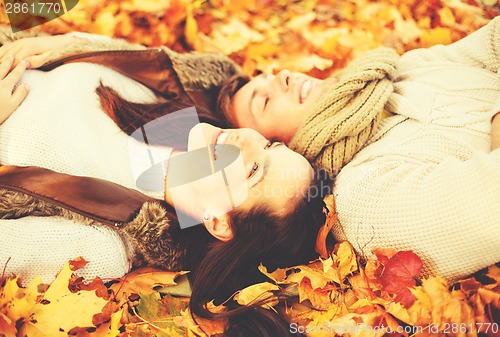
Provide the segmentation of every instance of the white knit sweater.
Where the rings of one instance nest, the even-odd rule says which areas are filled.
[[[439,274],[450,281],[454,281],[500,260],[500,148],[491,152],[490,119],[500,108],[500,18],[496,18],[490,24],[453,45],[411,51],[402,56],[394,91],[385,108],[397,115],[383,120],[370,144],[356,155],[352,162],[342,169],[336,180],[334,188],[341,226],[333,230],[337,239],[348,239],[359,253],[370,256],[372,249],[376,247],[415,251],[424,261],[423,275]]]
[[[0,163],[4,165],[38,166],[64,173],[100,178],[138,190],[134,181],[142,171],[151,165],[149,158],[150,153],[156,162],[168,160],[172,149],[144,145],[123,133],[101,109],[95,90],[100,81],[113,88],[124,97],[132,101],[148,102],[154,100],[154,94],[142,85],[110,69],[97,65],[82,63],[75,63],[62,66],[46,73],[36,70],[28,70],[22,80],[30,84],[31,90],[23,103],[0,128]],[[86,226],[55,217],[28,217],[15,220],[0,220],[0,266],[4,265],[8,259],[7,272],[19,274],[27,281],[39,274],[45,282],[50,282],[67,260],[82,256],[90,263],[79,273],[86,277],[120,277],[128,271],[131,250],[117,233],[107,228]],[[163,188],[156,191],[141,191],[153,197],[163,198]]]

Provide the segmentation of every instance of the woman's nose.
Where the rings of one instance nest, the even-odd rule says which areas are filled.
[[[280,71],[276,76],[275,79],[282,90],[285,92],[288,90],[290,81],[290,75],[291,75],[290,71],[289,71],[285,69],[285,70]]]
[[[253,154],[258,149],[258,145],[256,140],[252,136],[250,133],[245,132],[242,130],[239,134],[237,138],[237,145],[243,155],[244,156],[249,154]]]

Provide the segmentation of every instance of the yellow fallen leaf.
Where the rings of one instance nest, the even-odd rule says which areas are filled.
[[[316,18],[316,14],[315,13],[311,11],[301,15],[296,16],[291,19],[286,23],[285,27],[289,29],[299,31],[303,30],[304,27],[308,27],[315,19]]]
[[[197,22],[193,16],[193,11],[192,6],[187,5],[185,30],[184,34],[186,38],[186,42],[191,46],[195,46],[198,38],[198,26]]]
[[[44,295],[42,300],[34,306],[30,319],[26,324],[31,325],[51,337],[62,336],[67,336],[69,331],[76,327],[84,328],[89,327],[95,327],[92,321],[93,316],[101,312],[108,301],[96,296],[96,291],[81,290],[73,293],[68,289],[70,279],[73,272],[67,262],[62,270]]]
[[[283,269],[279,268],[274,271],[270,274],[267,269],[264,265],[260,264],[258,268],[261,273],[262,273],[272,280],[276,283],[283,283],[287,276],[287,270],[289,269]]]
[[[341,281],[338,269],[334,267],[334,261],[332,256],[331,255],[328,259],[324,260],[322,260],[323,268],[323,272],[324,276],[328,278],[330,280],[340,285]]]
[[[212,320],[196,317],[197,324],[195,323],[189,310],[190,309],[186,309],[181,311],[181,316],[175,317],[174,320],[178,326],[186,328],[187,334],[189,336],[195,336],[197,337],[206,335],[210,336],[215,335],[222,335],[225,329],[224,321],[220,320]],[[212,302],[208,306],[210,311],[215,312],[219,312],[224,310],[220,307],[214,310]]]
[[[293,270],[295,271],[288,276],[286,280],[287,283],[295,283],[300,284],[306,276],[311,282],[312,290],[325,287],[331,280],[325,276],[322,271],[308,266],[298,266]]]
[[[333,254],[334,258],[334,264],[338,265],[339,275],[342,282],[345,278],[349,275],[358,270],[358,266],[356,256],[351,245],[346,241],[342,241],[336,248],[336,254]]]
[[[328,288],[324,289],[319,288],[315,289],[312,288],[310,279],[307,276],[303,278],[298,287],[299,295],[299,304],[308,299],[313,307],[314,308],[320,310],[328,310],[332,303],[330,299],[332,295],[332,289]]]
[[[449,28],[438,27],[431,30],[423,31],[421,38],[422,47],[429,47],[434,45],[441,44],[446,45],[452,43],[451,32]]]
[[[234,296],[234,300],[238,302],[238,304],[243,305],[247,305],[251,303],[256,300],[265,299],[269,297],[274,298],[272,302],[267,304],[267,306],[275,306],[278,302],[277,298],[270,292],[275,291],[280,289],[277,285],[267,282],[262,282],[264,283],[255,284],[248,287],[240,291]]]
[[[38,276],[30,282],[26,288],[20,288],[17,284],[18,278],[11,279],[7,280],[5,285],[0,294],[0,307],[9,318],[15,322],[23,318],[27,318],[31,312],[36,303],[37,298],[40,294],[38,291],[38,285],[42,284],[42,279]]]
[[[442,7],[438,12],[441,23],[446,26],[453,26],[456,22],[455,17],[453,13],[450,8],[446,7]]]

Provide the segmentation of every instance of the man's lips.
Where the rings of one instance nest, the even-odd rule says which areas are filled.
[[[310,92],[312,85],[311,81],[307,79],[301,83],[299,94],[299,102],[302,104],[307,98]]]

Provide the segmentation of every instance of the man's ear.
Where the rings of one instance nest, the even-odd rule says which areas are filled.
[[[230,224],[228,215],[226,214],[219,217],[211,216],[204,216],[204,224],[209,233],[217,239],[221,241],[230,241],[233,237],[233,233]]]

